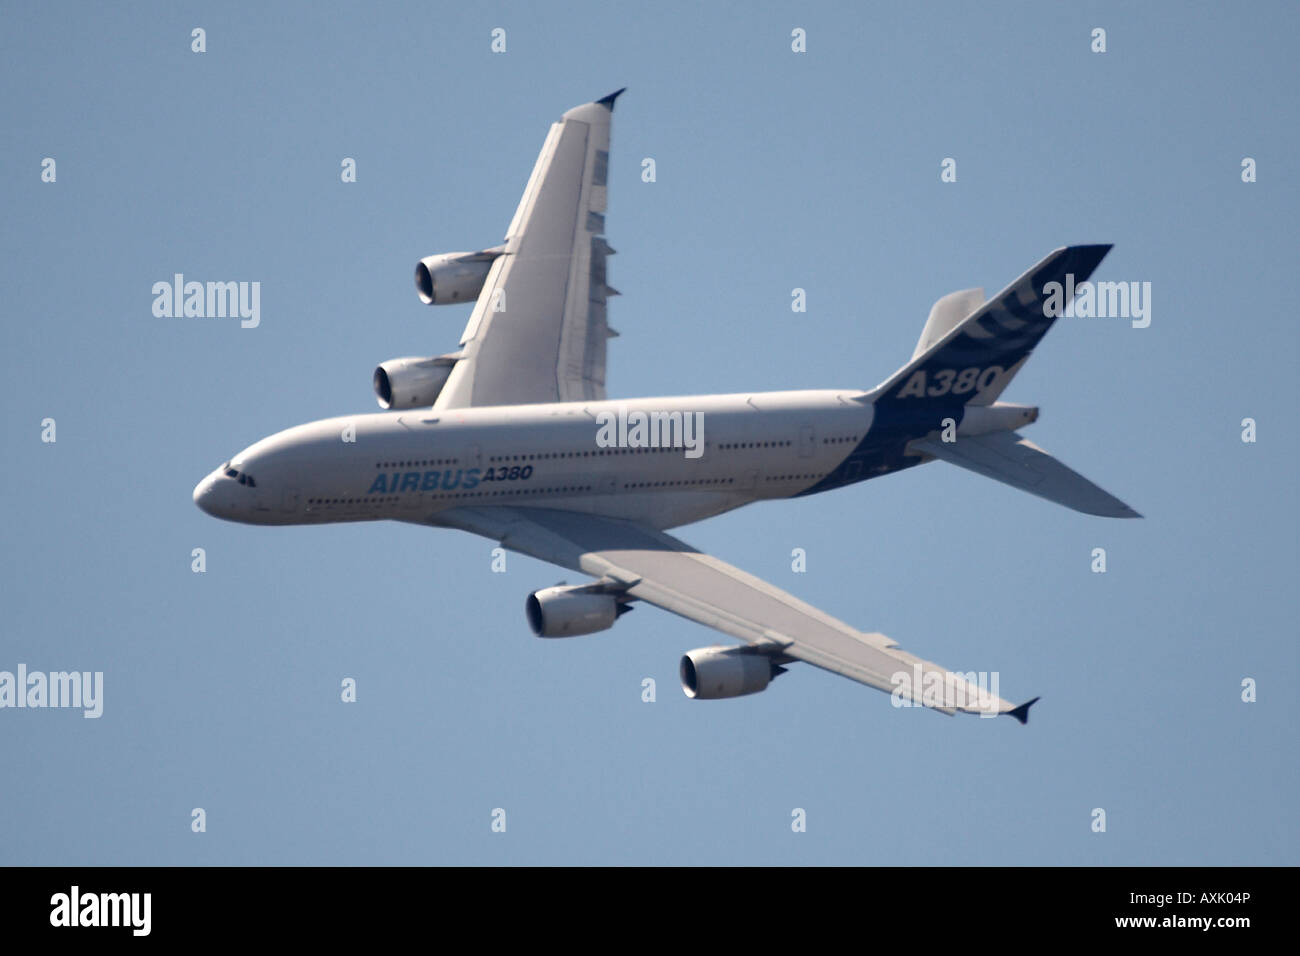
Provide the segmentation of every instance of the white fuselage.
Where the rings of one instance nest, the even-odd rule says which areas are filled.
[[[578,511],[629,519],[662,529],[688,524],[760,499],[783,498],[809,491],[862,449],[874,415],[866,393],[859,390],[810,390],[469,408],[438,412],[427,408],[326,419],[291,428],[259,441],[202,480],[193,492],[196,503],[212,515],[245,523],[279,525],[389,519],[427,522],[442,510],[460,507],[525,506]],[[853,468],[851,481],[872,477]]]

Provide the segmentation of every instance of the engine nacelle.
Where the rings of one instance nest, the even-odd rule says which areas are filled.
[[[385,409],[398,410],[432,405],[445,384],[456,360],[456,356],[437,356],[432,358],[410,357],[391,359],[382,363],[376,368],[373,377],[373,384],[379,405]]]
[[[427,305],[455,304],[475,301],[481,291],[493,261],[504,251],[504,246],[475,252],[458,252],[425,257],[418,262],[415,271],[415,280],[420,300]]]
[[[536,591],[527,598],[525,611],[530,627],[537,636],[546,638],[575,636],[597,632],[610,628],[620,614],[631,609],[611,594],[595,592],[583,587],[556,586]]]
[[[687,697],[694,699],[724,699],[755,693],[765,689],[775,674],[782,672],[766,655],[755,653],[744,647],[730,646],[714,646],[689,651],[681,658],[679,670],[682,687]]]

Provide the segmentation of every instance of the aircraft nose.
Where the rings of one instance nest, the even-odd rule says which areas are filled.
[[[195,487],[193,493],[193,499],[195,503],[201,510],[210,515],[216,516],[213,487],[215,483],[215,476],[211,474],[200,481]]]

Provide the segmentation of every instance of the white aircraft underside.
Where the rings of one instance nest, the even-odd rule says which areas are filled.
[[[500,542],[503,547],[591,575],[592,583],[534,591],[525,604],[528,623],[542,637],[574,636],[606,629],[636,601],[650,603],[728,634],[744,643],[691,650],[681,661],[683,689],[695,698],[733,697],[762,690],[793,661],[807,662],[944,713],[1010,714],[1025,723],[1030,703],[1014,706],[965,676],[907,654],[883,634],[862,632],[663,532],[760,500],[817,493],[940,458],[1084,513],[1133,518],[1138,514],[1025,439],[1015,430],[1035,421],[1038,409],[997,400],[1051,324],[1045,287],[1069,273],[1085,281],[1110,246],[1077,246],[1056,250],[987,303],[980,289],[954,293],[936,302],[911,361],[876,389],[817,390],[610,400],[605,398],[606,307],[608,246],[604,234],[612,95],[569,111],[551,129],[502,246],[424,258],[415,271],[420,298],[428,304],[476,302],[456,353],[389,360],[375,371],[375,387],[385,412],[327,419],[291,428],[257,442],[203,479],[193,492],[198,507],[217,517],[251,524],[294,525],[388,519],[463,530]]]

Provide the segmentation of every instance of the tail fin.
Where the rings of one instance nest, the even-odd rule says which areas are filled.
[[[979,289],[953,293],[936,302],[912,360],[869,395],[877,414],[875,429],[890,429],[907,444],[907,453],[933,456],[1084,513],[1113,517],[1141,517],[1138,513],[1010,429],[1037,418],[1037,410],[1021,406],[993,405],[1067,304],[1064,294],[1088,279],[1112,246],[1084,245],[1056,249],[986,304]],[[935,437],[942,421],[949,418],[959,425],[957,441],[940,441]]]
[[[959,409],[967,404],[982,405],[992,404],[1019,370],[1065,306],[1063,291],[1087,280],[1111,248],[1111,244],[1064,247],[1053,252],[992,299],[954,325],[872,393],[876,408],[897,407],[912,412],[914,406],[926,406],[926,418],[935,411]],[[921,340],[925,343],[932,324],[939,328],[954,320],[956,311],[972,301],[970,290],[949,296],[937,303]],[[945,311],[941,306],[954,299]]]

